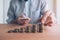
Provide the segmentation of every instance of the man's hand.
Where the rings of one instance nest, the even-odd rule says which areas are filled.
[[[21,25],[26,25],[30,22],[30,18],[26,19],[25,18],[24,14],[23,16],[18,17],[17,19],[17,23]]]
[[[47,13],[46,11],[40,20],[45,26],[52,26],[56,21],[54,13],[50,12],[51,11],[47,11]]]

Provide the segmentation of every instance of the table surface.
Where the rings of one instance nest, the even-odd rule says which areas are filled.
[[[21,27],[23,26],[9,24],[0,24],[0,40],[60,40],[60,25],[58,24],[55,25],[51,27],[45,26],[44,28],[44,32],[42,33],[7,33],[8,30]],[[31,24],[28,25],[31,26]]]

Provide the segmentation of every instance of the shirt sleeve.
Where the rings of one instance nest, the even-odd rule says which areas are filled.
[[[51,9],[49,8],[47,2],[45,0],[41,0],[41,13],[43,14],[47,11]]]
[[[15,20],[14,8],[15,7],[12,0],[11,0],[9,9],[8,10],[8,15],[7,13],[8,18],[7,21],[8,24],[12,24],[10,23]]]

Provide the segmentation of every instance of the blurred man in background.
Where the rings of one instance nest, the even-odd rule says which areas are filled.
[[[7,22],[8,24],[28,24],[28,23],[35,24],[39,23],[40,22],[46,25],[46,26],[51,26],[55,21],[54,21],[56,19],[54,18],[54,13],[51,12],[50,9],[48,8],[48,6],[45,0],[11,0],[11,2],[10,2],[10,6],[8,11],[8,19]],[[28,18],[27,20],[22,20],[20,18]],[[29,19],[30,18],[30,19]]]

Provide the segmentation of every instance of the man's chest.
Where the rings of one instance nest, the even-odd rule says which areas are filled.
[[[41,4],[40,0],[28,0],[25,4],[25,8],[28,9],[26,8],[30,8],[31,11],[35,11],[40,9],[41,5]]]
[[[25,13],[27,16],[31,16],[31,18],[34,14],[35,15],[34,18],[37,17],[37,19],[40,14],[40,12],[41,8],[40,10],[41,6],[41,1],[39,0],[30,0],[26,1],[24,4],[20,3],[22,4],[18,3],[16,10],[18,11],[16,11],[16,15],[21,13]],[[23,6],[24,6],[24,7],[23,8]]]
[[[21,10],[23,6],[24,6],[24,7],[23,11],[24,9],[29,10],[30,9],[32,11],[40,10],[41,6],[41,1],[39,0],[29,0],[25,2],[19,2],[21,3],[17,2],[16,4],[17,8],[17,10]]]

